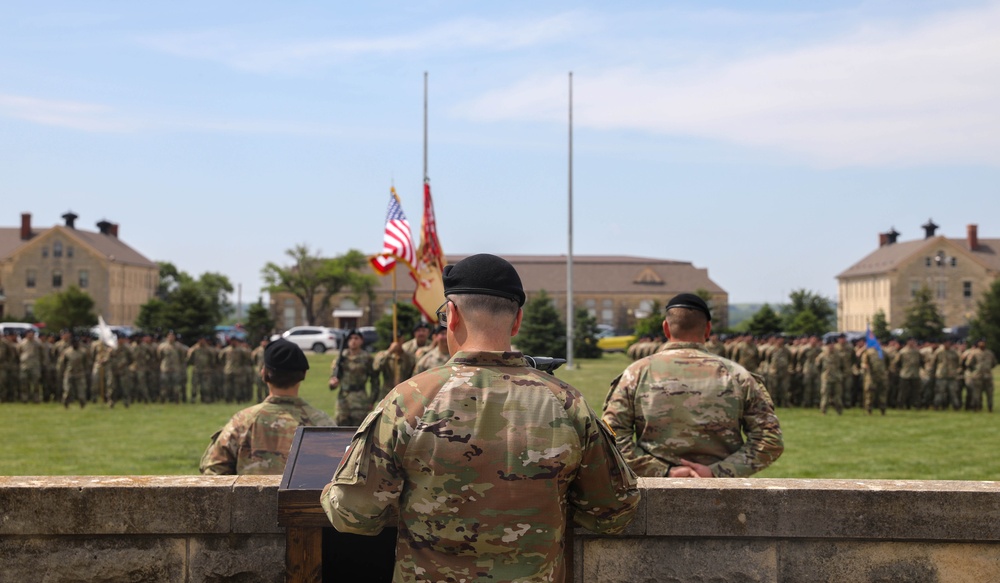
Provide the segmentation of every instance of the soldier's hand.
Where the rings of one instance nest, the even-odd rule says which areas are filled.
[[[670,469],[668,473],[668,477],[675,478],[701,478],[693,469],[685,466],[675,466]]]
[[[681,464],[695,472],[699,477],[709,478],[713,477],[712,471],[707,466],[686,460],[680,459]]]
[[[331,377],[329,381],[329,389],[331,390],[335,390],[339,385],[339,378],[335,377]]]

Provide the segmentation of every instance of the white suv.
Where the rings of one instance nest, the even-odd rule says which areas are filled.
[[[343,337],[343,331],[335,328],[330,328],[314,326],[298,326],[290,329],[281,334],[281,337],[286,339],[294,343],[304,350],[311,350],[316,353],[321,354],[331,349],[336,350],[341,346]]]

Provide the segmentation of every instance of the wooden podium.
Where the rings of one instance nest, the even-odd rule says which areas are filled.
[[[371,537],[341,533],[332,527],[320,504],[320,493],[329,482],[356,430],[354,427],[300,427],[296,431],[278,491],[278,524],[286,528],[286,579],[287,583],[344,582],[391,582],[395,554],[396,528],[387,528],[377,536]]]

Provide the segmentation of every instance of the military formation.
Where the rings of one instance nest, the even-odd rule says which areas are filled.
[[[74,404],[102,403],[112,407],[119,402],[126,407],[133,403],[195,403],[263,401],[266,391],[259,374],[264,342],[252,353],[245,341],[231,337],[223,348],[215,337],[200,338],[193,346],[184,345],[172,331],[161,337],[144,333],[118,337],[110,343],[85,335],[76,335],[64,330],[58,336],[50,334],[39,337],[31,330],[22,336],[10,332],[0,340],[0,402],[20,402],[27,403],[60,402],[67,407]]]
[[[735,335],[723,338],[713,335],[705,345],[707,350],[736,362],[762,379],[776,406],[813,408],[840,413],[846,408],[860,407],[871,413],[877,411],[884,414],[887,409],[912,409],[993,411],[994,386],[992,370],[997,364],[996,357],[984,341],[954,342],[950,340],[927,342],[890,340],[884,347],[869,346],[864,338],[849,343],[844,335],[828,337],[824,342],[819,336],[799,337],[790,340],[782,336],[758,338],[748,335]],[[628,349],[628,356],[637,360],[658,352],[664,344],[662,340],[642,338]]]

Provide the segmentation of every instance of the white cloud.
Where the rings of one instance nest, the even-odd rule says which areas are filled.
[[[611,67],[574,77],[575,120],[578,125],[609,130],[624,129],[719,140],[750,146],[761,146],[800,155],[822,165],[868,165],[940,163],[1000,163],[1000,34],[1000,6],[940,15],[906,27],[866,24],[847,37],[777,53],[669,69],[643,62],[631,67]],[[490,121],[533,119],[559,121],[565,120],[566,78],[535,75],[455,108],[458,114],[472,119]]]
[[[576,34],[591,27],[584,16],[573,12],[544,18],[519,21],[489,21],[476,18],[456,19],[415,33],[372,37],[349,37],[302,41],[268,40],[229,30],[216,30],[197,32],[182,32],[150,36],[140,39],[140,43],[159,51],[178,56],[219,62],[234,68],[261,73],[280,72],[327,65],[333,62],[360,57],[402,55],[418,53],[475,50],[505,51],[554,42],[572,33]]]
[[[50,100],[18,95],[0,94],[0,115],[45,125],[94,132],[127,132],[139,129],[138,123],[118,117],[111,108],[101,105],[70,101]]]

